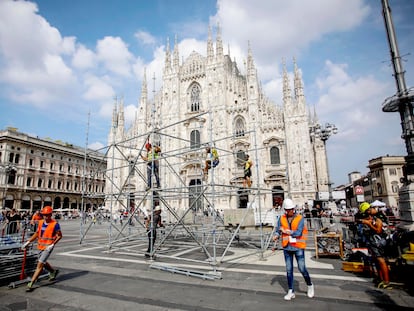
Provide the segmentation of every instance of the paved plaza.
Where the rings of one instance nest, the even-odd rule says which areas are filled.
[[[135,240],[133,244],[120,248],[109,249],[105,239],[108,227],[105,223],[93,225],[100,230],[91,230],[80,245],[80,226],[78,221],[61,221],[64,238],[55,249],[50,262],[60,270],[57,282],[52,284],[45,280],[38,282],[39,288],[27,294],[24,285],[11,290],[6,286],[0,287],[0,310],[207,310],[305,310],[413,310],[414,298],[402,289],[380,290],[375,288],[371,278],[363,277],[340,270],[343,262],[338,258],[315,258],[315,251],[310,241],[307,256],[307,265],[315,286],[315,298],[309,299],[306,295],[306,285],[298,273],[295,278],[296,298],[291,301],[284,301],[283,297],[287,288],[282,250],[268,251],[261,253],[245,247],[232,247],[222,262],[214,267],[207,262],[203,264],[196,260],[176,260],[162,256],[162,248],[158,257],[154,260],[148,260],[132,248],[143,250],[147,247],[146,240]],[[191,252],[187,249],[179,252]]]

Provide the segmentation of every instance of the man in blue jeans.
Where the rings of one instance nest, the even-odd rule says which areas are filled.
[[[295,214],[295,205],[291,199],[284,199],[282,206],[286,212],[279,219],[275,231],[273,239],[275,242],[281,235],[286,268],[288,285],[288,292],[284,297],[285,300],[290,300],[295,298],[293,264],[293,257],[296,257],[297,265],[299,270],[303,276],[308,287],[307,291],[307,295],[310,299],[314,297],[314,287],[309,274],[306,268],[304,251],[306,247],[307,229],[305,225],[304,218],[299,214]]]

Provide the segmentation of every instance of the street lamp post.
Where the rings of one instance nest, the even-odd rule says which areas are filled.
[[[313,130],[313,133],[316,138],[318,138],[323,142],[325,155],[327,172],[328,184],[329,202],[330,204],[333,200],[332,191],[332,183],[330,178],[329,167],[329,163],[327,154],[326,143],[330,136],[336,134],[337,134],[338,130],[336,126],[335,125],[330,123],[326,123],[325,125],[316,124]]]

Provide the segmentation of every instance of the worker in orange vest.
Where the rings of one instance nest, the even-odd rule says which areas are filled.
[[[59,270],[53,268],[47,261],[51,254],[53,250],[56,243],[62,238],[62,234],[59,223],[52,219],[53,210],[51,206],[46,206],[40,211],[44,219],[39,221],[38,228],[36,232],[22,245],[22,249],[26,249],[29,244],[33,242],[37,239],[37,245],[40,252],[36,269],[33,275],[31,281],[27,285],[27,291],[31,291],[34,289],[34,285],[44,267],[49,273],[49,281],[54,281],[59,273]]]
[[[278,220],[272,240],[277,241],[281,236],[287,274],[288,288],[288,292],[284,297],[285,300],[290,300],[295,298],[293,264],[293,257],[296,257],[297,265],[299,270],[303,276],[308,287],[307,294],[309,298],[314,298],[314,287],[305,264],[305,257],[304,253],[306,246],[306,240],[308,231],[305,224],[304,218],[301,214],[296,214],[295,209],[295,205],[291,199],[284,199],[282,206],[286,212]]]

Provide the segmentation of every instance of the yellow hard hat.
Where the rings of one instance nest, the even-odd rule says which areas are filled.
[[[362,213],[364,213],[370,208],[370,204],[368,202],[364,202],[362,203],[361,203],[359,207],[359,211]]]

